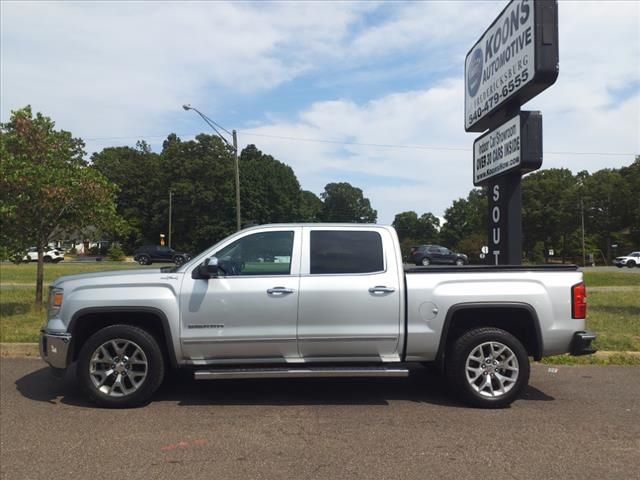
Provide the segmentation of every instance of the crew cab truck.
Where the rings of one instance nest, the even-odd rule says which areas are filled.
[[[586,295],[581,273],[575,266],[543,267],[498,266],[413,267],[405,270],[395,229],[387,226],[346,224],[283,224],[254,227],[238,232],[177,267],[93,273],[59,278],[50,286],[47,322],[41,333],[41,357],[60,373],[75,361],[78,383],[94,402],[105,407],[131,407],[147,403],[161,383],[168,368],[191,368],[196,379],[393,376],[408,376],[411,362],[432,363],[441,367],[455,393],[468,404],[481,407],[502,407],[514,401],[529,382],[529,359],[568,352],[574,355],[593,353],[594,334],[585,331]]]

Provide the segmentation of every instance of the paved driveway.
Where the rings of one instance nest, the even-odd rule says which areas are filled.
[[[440,381],[418,366],[409,379],[315,380],[283,380],[195,382],[185,376],[175,376],[163,386],[153,403],[143,408],[119,411],[98,409],[86,403],[69,380],[59,381],[51,377],[40,360],[1,360],[1,479],[252,479],[436,479],[625,479],[637,478],[640,470],[640,367],[550,367],[535,364],[526,396],[507,409],[495,411],[468,409],[450,400]]]

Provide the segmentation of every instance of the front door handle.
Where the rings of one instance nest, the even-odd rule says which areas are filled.
[[[376,286],[368,289],[369,293],[375,294],[386,293],[391,293],[395,292],[395,288],[391,287],[381,286]]]
[[[272,288],[267,289],[267,294],[272,295],[283,295],[295,293],[293,289],[291,289],[283,287],[274,287]]]

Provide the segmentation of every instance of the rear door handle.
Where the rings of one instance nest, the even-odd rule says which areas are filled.
[[[375,294],[384,293],[391,293],[395,292],[395,288],[391,287],[381,286],[376,286],[368,289],[369,293]]]
[[[267,289],[267,294],[276,296],[281,295],[291,294],[294,293],[294,290],[289,288],[281,287],[275,287]]]

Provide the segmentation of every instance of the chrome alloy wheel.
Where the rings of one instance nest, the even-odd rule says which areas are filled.
[[[507,346],[499,342],[492,341],[480,344],[471,351],[466,360],[465,366],[466,378],[470,386],[479,394],[486,397],[497,398],[506,394],[515,386],[519,375],[519,364],[515,353]]]
[[[104,394],[113,397],[122,397],[134,393],[144,384],[148,371],[148,360],[143,350],[137,344],[130,340],[119,338],[108,341],[99,346],[93,353],[89,365],[89,372],[91,380],[95,388]]]

